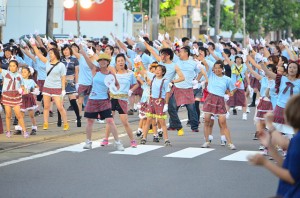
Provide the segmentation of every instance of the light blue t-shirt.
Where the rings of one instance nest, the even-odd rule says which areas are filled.
[[[176,83],[174,84],[177,88],[186,89],[194,87],[192,82],[196,74],[197,76],[200,71],[201,70],[197,67],[197,63],[195,61],[191,60],[181,60],[177,62],[178,66],[182,72],[185,78],[185,80],[181,82]],[[178,75],[176,75],[176,80],[178,77]]]
[[[298,79],[292,82],[287,77],[283,76],[282,75],[281,80],[279,90],[277,102],[277,105],[282,108],[285,108],[286,104],[290,98],[291,97],[290,92],[291,88],[289,87],[285,94],[283,92],[287,86],[286,83],[289,82],[293,84],[294,85],[293,90],[293,95],[299,94],[300,92],[300,79]]]
[[[149,66],[149,65],[153,63],[154,61],[151,57],[144,53],[140,55],[142,60],[142,62],[144,66],[146,69],[147,71]],[[132,50],[128,49],[127,50],[127,54],[129,57],[134,59],[138,54]]]
[[[46,63],[42,62],[37,56],[35,57],[36,61],[33,65],[35,70],[37,71],[37,79],[40,80],[45,80],[46,78]]]
[[[108,87],[104,84],[104,80],[107,75],[100,72],[97,72],[93,78],[92,77],[92,82],[93,84],[91,92],[89,96],[89,99],[97,100],[100,99],[100,100],[107,99],[109,98],[108,93]]]
[[[62,83],[61,78],[66,75],[66,69],[64,64],[60,62],[58,64],[54,66],[54,67],[50,73],[46,78],[45,80],[44,87],[51,88],[62,88]],[[50,63],[51,62],[47,61],[46,66],[46,72],[48,73],[51,68],[53,67]]]
[[[174,53],[173,62],[176,63],[180,60],[179,56],[178,56],[175,54]]]
[[[80,57],[78,61],[79,63],[79,67],[78,82],[79,84],[88,86],[92,84],[93,79],[92,74],[92,72],[87,63],[85,59],[81,54]],[[97,65],[98,64],[95,60],[93,63],[93,64]]]
[[[285,49],[281,52],[282,56],[285,56],[289,61],[290,59],[290,57],[286,49]]]
[[[222,97],[224,97],[226,90],[232,91],[235,89],[236,89],[230,78],[224,75],[221,77],[217,76],[216,74],[211,71],[209,72],[208,73],[208,78],[209,82],[208,83],[208,92],[215,95]]]
[[[25,54],[24,55],[24,61],[26,65],[33,67],[33,60]]]
[[[162,85],[163,78],[161,79],[154,78],[153,83],[152,81],[152,86],[151,90],[152,94],[152,98],[159,98],[161,83]],[[168,84],[169,84],[167,80],[164,80],[161,92],[161,98],[165,99],[166,95],[166,93],[170,91]]]
[[[169,64],[163,63],[164,62],[159,62],[159,64],[165,66],[166,68],[166,72],[163,78],[167,80],[169,82],[173,80],[176,74],[176,72],[175,68],[176,64],[173,62]]]
[[[145,81],[141,87],[143,90],[143,92],[140,102],[144,103],[148,101],[150,94],[150,87]]]
[[[29,93],[33,91],[33,90],[36,86],[37,85],[34,81],[33,79],[24,79],[23,82],[24,80],[24,85],[25,91],[24,89],[25,93]]]
[[[115,68],[116,66],[116,61],[115,60],[116,56],[114,54],[111,58],[110,65],[111,66]]]
[[[244,90],[244,82],[245,74],[247,70],[247,67],[244,63],[241,68],[241,70],[240,75],[237,75],[232,73],[231,76],[232,83],[235,85],[235,84],[241,77],[242,75],[242,81],[240,85],[240,87],[236,87],[237,89]],[[231,72],[236,66],[236,64],[233,64],[231,67]]]
[[[2,69],[1,75],[3,78],[3,83],[2,92],[9,91],[14,91],[18,90],[21,86],[22,85],[24,85],[24,82],[22,77],[20,73],[19,75],[19,72],[17,72],[13,73],[7,70]],[[7,78],[6,75],[11,75],[9,76],[12,77],[10,78],[15,79],[14,81],[13,79],[11,84],[8,90],[8,87],[9,83],[11,80],[11,79]],[[15,81],[15,89],[13,89],[13,83]],[[15,78],[19,78],[21,80],[16,80],[17,79]]]
[[[260,91],[261,97],[265,97],[266,95],[266,91],[268,87],[270,87],[269,96],[270,94],[271,101],[273,108],[274,109],[276,105],[277,101],[277,96],[275,86],[275,80],[271,79],[270,81],[267,77],[263,77],[260,81],[261,85],[261,87]]]
[[[129,71],[128,73],[122,74],[116,74],[116,78],[120,86],[119,90],[116,92],[112,90],[109,91],[113,94],[128,94],[128,92],[130,88],[130,86],[136,84],[137,82],[133,72]],[[129,101],[128,100],[128,98],[121,98],[121,100]]]

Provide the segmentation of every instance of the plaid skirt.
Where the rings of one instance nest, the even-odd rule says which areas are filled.
[[[180,88],[178,88],[175,86],[173,86],[172,89],[171,93],[173,93],[176,101],[176,105],[179,106],[187,104],[193,104],[195,101],[194,97],[194,93],[193,88],[184,89]]]
[[[53,88],[43,87],[43,91],[42,93],[43,95],[54,96],[60,96],[62,92],[62,89],[60,88]]]
[[[1,103],[5,106],[10,106],[12,107],[17,106],[21,106],[22,104],[22,95],[17,91],[6,91],[2,92],[2,94]]]
[[[166,119],[167,117],[166,113],[162,111],[164,107],[165,101],[164,99],[150,98],[149,103],[147,106],[146,115],[148,117],[162,119]]]
[[[260,80],[258,80],[254,77],[251,76],[250,79],[250,86],[254,89],[255,88],[259,90],[260,90],[261,86],[260,82],[258,81]]]
[[[140,82],[139,84],[138,82],[139,86],[137,89],[133,91],[132,95],[137,95],[141,97],[143,93],[143,89],[141,87]],[[131,89],[134,85],[131,85],[130,88]]]
[[[29,94],[22,95],[22,100],[21,111],[26,112],[24,111],[33,110],[35,109],[39,106],[37,106],[35,98],[33,94],[29,93]]]
[[[40,92],[43,92],[43,88],[44,86],[45,80],[39,80],[38,79],[37,84],[39,88]]]
[[[284,108],[282,108],[276,105],[275,109],[274,110],[274,121],[272,122],[280,124],[285,124],[284,115]]]
[[[224,97],[219,96],[209,93],[203,105],[203,112],[206,113],[217,115],[222,115],[227,113],[225,105]]]
[[[264,120],[264,115],[268,112],[272,112],[273,110],[272,104],[270,100],[268,98],[264,97],[262,98],[260,98],[259,103],[257,107],[257,109],[256,118],[260,120]]]
[[[90,94],[92,87],[92,85],[83,85],[79,84],[78,91],[78,95],[81,96],[88,96]]]
[[[146,102],[144,103],[139,103],[141,104],[141,108],[139,110],[139,118],[142,119],[146,118],[146,114],[148,106],[148,103]]]
[[[112,107],[111,106],[112,111],[118,111],[118,108],[121,108],[124,114],[127,114],[128,108],[128,102],[124,100],[118,99],[111,99]],[[116,101],[118,102],[112,102],[113,100]],[[120,112],[119,113],[120,115]]]
[[[85,112],[90,113],[94,113],[103,111],[109,109],[111,109],[111,101],[109,99],[99,100],[88,99],[88,100],[87,104],[85,108]]]
[[[245,107],[246,103],[245,91],[240,89],[237,89],[233,96],[231,96],[227,102],[227,105],[230,106],[240,106]]]
[[[203,88],[203,92],[202,97],[200,101],[201,102],[205,102],[206,99],[209,94],[208,90],[207,89],[206,87],[204,90]]]

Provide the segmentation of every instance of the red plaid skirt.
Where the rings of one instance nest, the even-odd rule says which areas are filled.
[[[36,103],[36,101],[34,95],[30,93],[31,94],[28,94],[22,95],[22,100],[21,111],[33,110],[37,108],[38,107]]]
[[[259,90],[260,90],[261,85],[259,81],[260,80],[258,80],[254,77],[251,76],[250,79],[250,86],[254,89],[255,88]]]
[[[43,87],[43,91],[42,94],[45,95],[56,96],[60,96],[62,92],[62,89],[60,88],[53,88]]]
[[[78,91],[78,95],[81,96],[88,96],[90,94],[92,87],[92,85],[83,85],[79,84]]]
[[[280,124],[285,124],[284,115],[284,108],[282,108],[276,105],[275,109],[274,110],[274,121],[272,122]]]
[[[164,111],[163,113],[164,103],[165,105],[165,100],[163,99],[152,98],[149,100],[149,104],[147,106],[146,115],[147,117],[158,118],[166,119],[167,117],[165,113]]]
[[[1,103],[5,106],[10,106],[12,107],[17,106],[21,106],[22,104],[22,95],[17,91],[6,91],[2,92],[2,94]]]
[[[231,96],[227,102],[227,105],[230,106],[240,106],[245,107],[246,103],[245,91],[240,89],[237,89],[233,96]]]
[[[109,109],[111,109],[111,101],[109,99],[99,100],[88,99],[88,100],[87,104],[85,108],[85,112],[90,113],[94,113],[103,111]]]
[[[272,104],[270,100],[268,98],[262,97],[264,98],[260,98],[259,103],[257,107],[256,119],[257,118],[261,120],[264,120],[264,115],[268,112],[272,112],[273,110]]]
[[[141,104],[141,108],[139,110],[139,117],[140,119],[144,119],[146,116],[147,109],[148,107],[148,103],[146,102],[144,103],[139,103]]]
[[[141,97],[143,93],[143,89],[142,89],[140,84],[138,81],[139,87],[135,90],[133,91],[132,95],[139,95]],[[131,89],[134,85],[131,85],[130,88]]]
[[[203,112],[218,115],[222,115],[227,113],[225,105],[225,102],[223,97],[215,95],[210,93],[207,97],[203,105]]]
[[[124,100],[118,99],[111,99],[113,100],[117,100],[118,102],[118,104],[117,103],[116,106],[113,106],[112,105],[112,110],[114,110],[114,111],[118,109],[119,108],[115,107],[118,105],[119,105],[122,110],[124,113],[125,114],[127,114],[128,108],[128,102]]]
[[[205,102],[206,99],[209,94],[208,90],[207,89],[206,87],[204,90],[203,88],[203,96],[200,101],[201,102]]]
[[[193,88],[184,89],[178,88],[175,86],[172,87],[172,92],[174,95],[176,101],[176,105],[179,106],[186,104],[193,104],[195,102]]]
[[[43,88],[44,86],[45,80],[39,80],[38,79],[37,84],[39,88],[40,92],[43,92]]]

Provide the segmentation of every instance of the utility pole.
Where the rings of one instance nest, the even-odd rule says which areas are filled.
[[[244,21],[243,26],[243,46],[246,47],[246,7],[245,0],[243,0],[243,23]]]
[[[54,6],[54,0],[47,0],[47,12],[46,27],[46,35],[49,37],[53,38],[53,22]]]
[[[215,41],[216,39],[217,34],[218,36],[220,29],[219,31],[220,27],[220,5],[221,7],[220,2],[222,0],[216,0],[215,15]]]
[[[158,38],[158,34],[159,28],[158,29],[159,23],[159,4],[160,0],[152,0],[152,17],[151,15],[152,21],[152,40],[154,40]]]
[[[210,24],[209,26],[210,20],[210,0],[207,0],[207,35],[210,36]]]
[[[76,14],[77,28],[77,33],[78,39],[81,35],[80,28],[80,2],[81,1],[77,0],[76,5]]]

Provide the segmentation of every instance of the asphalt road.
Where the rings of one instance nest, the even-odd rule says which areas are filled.
[[[85,123],[82,128],[77,128],[75,123],[71,125],[71,130],[65,134],[62,129],[55,126],[55,118],[49,131],[39,131],[37,136],[27,139],[17,136],[7,139],[4,135],[0,135],[0,145],[3,149],[0,153],[0,197],[26,198],[45,197],[53,198],[60,197],[68,198],[95,197],[107,197],[111,198],[126,197],[199,197],[208,198],[213,197],[232,198],[269,197],[275,194],[277,186],[278,179],[266,170],[262,168],[249,165],[246,159],[249,153],[258,152],[259,141],[253,141],[252,137],[255,130],[252,119],[253,113],[249,114],[247,122],[242,120],[242,113],[238,112],[238,116],[233,116],[227,121],[232,134],[232,139],[238,150],[232,151],[220,144],[219,126],[215,126],[213,131],[214,137],[211,148],[207,149],[200,148],[203,142],[203,124],[201,124],[199,133],[194,133],[186,126],[186,121],[182,122],[185,130],[185,136],[177,136],[177,132],[169,131],[172,147],[164,147],[163,142],[157,143],[152,142],[152,135],[149,133],[147,145],[140,145],[135,149],[130,147],[129,138],[124,134],[124,130],[116,116],[116,120],[121,139],[127,149],[123,152],[116,152],[113,144],[100,148],[98,139],[103,138],[105,124],[95,124],[93,136],[93,150],[83,150],[82,146],[85,139],[84,129]],[[137,127],[137,115],[129,117],[130,124],[135,131]],[[184,121],[187,117],[186,109],[180,109],[180,118]],[[72,112],[68,112],[69,118],[72,119]]]

